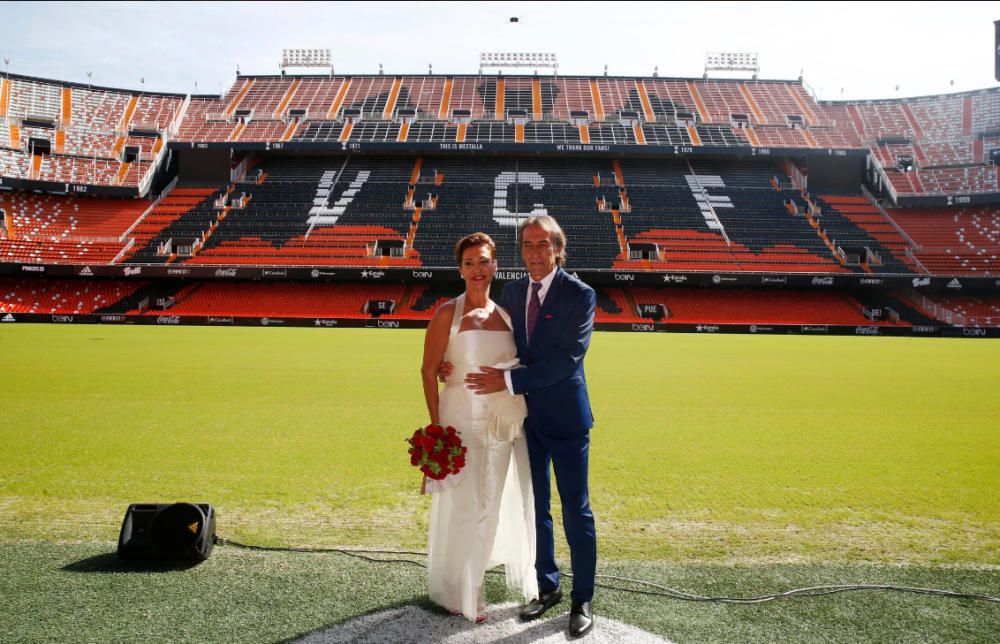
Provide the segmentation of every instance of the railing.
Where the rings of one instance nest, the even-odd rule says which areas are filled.
[[[921,261],[914,253],[911,248],[907,247],[904,251],[906,257],[908,258],[916,264],[918,268],[926,274],[932,274]]]
[[[160,150],[152,162],[150,162],[149,166],[139,183],[137,187],[139,196],[144,197],[149,189],[156,172],[159,168],[168,151],[168,138],[165,131],[161,135],[163,140]]]
[[[252,159],[250,156],[246,156],[235,168],[231,168],[230,178],[231,182],[235,183],[240,182],[244,179],[250,163]]]
[[[120,242],[124,242],[130,234],[146,217],[152,210],[156,208],[167,195],[172,191],[179,181],[179,176],[173,179],[154,202],[144,211],[128,229],[122,233],[118,240]]]
[[[116,256],[112,259],[111,264],[116,264],[120,262],[124,257],[127,252],[135,245],[135,239],[133,236],[128,242]]]
[[[861,189],[862,193],[880,213],[887,222],[891,224],[900,236],[904,238],[914,251],[920,252],[924,249],[908,235],[904,229],[895,222],[883,207],[878,199],[862,184]]]
[[[869,159],[874,166],[877,172],[881,177],[883,182],[883,186],[889,194],[893,203],[898,205],[898,195],[882,165],[875,154],[870,152],[869,155]]]
[[[185,99],[180,108],[171,122],[166,129],[166,130],[170,137],[176,137],[177,133],[190,105],[191,99],[190,95],[186,95]]]
[[[914,291],[911,296],[917,302],[924,312],[929,313],[931,317],[944,321],[953,326],[967,326],[967,316],[952,311],[930,300],[921,294]]]

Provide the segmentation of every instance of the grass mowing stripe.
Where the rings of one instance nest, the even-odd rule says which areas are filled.
[[[301,546],[346,544],[421,549],[426,539],[427,499],[415,496],[416,478],[406,462],[404,438],[424,417],[417,374],[421,334],[409,331],[274,329],[178,329],[13,325],[0,328],[8,372],[0,412],[4,467],[0,472],[1,633],[13,641],[88,640],[275,640],[307,633],[367,612],[427,601],[423,570],[410,566],[371,564],[332,555],[242,553],[220,547],[206,563],[187,571],[129,572],[110,555],[126,505],[132,501],[199,500],[217,505],[220,535],[251,543]],[[891,583],[997,595],[1000,511],[993,500],[1000,472],[999,344],[952,340],[596,334],[587,364],[598,425],[593,434],[592,494],[599,527],[600,571],[711,595],[749,595],[827,583]],[[762,607],[699,605],[601,590],[597,611],[680,642],[783,641],[997,641],[997,608],[980,603],[879,593],[773,602]],[[514,601],[490,575],[486,595],[491,603]]]
[[[592,436],[592,495],[602,551],[622,557],[692,561],[887,561],[1000,564],[1000,513],[993,491],[1000,486],[1000,343],[940,339],[775,337],[597,333],[586,362],[597,423]],[[415,331],[9,325],[0,328],[5,363],[10,365],[0,417],[6,464],[0,476],[0,536],[11,538],[114,538],[128,502],[182,499],[215,503],[223,536],[264,544],[423,547],[428,501],[415,495],[418,480],[406,460],[404,437],[425,418],[418,374],[422,335]]]

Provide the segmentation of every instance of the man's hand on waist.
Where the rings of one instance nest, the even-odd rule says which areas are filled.
[[[507,386],[503,370],[487,366],[480,366],[480,372],[471,372],[466,375],[465,382],[468,389],[479,395],[485,395],[507,390]]]

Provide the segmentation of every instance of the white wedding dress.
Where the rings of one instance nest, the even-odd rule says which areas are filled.
[[[513,364],[516,360],[516,350],[509,317],[499,310],[508,327],[506,331],[472,330],[458,332],[465,303],[463,295],[458,298],[444,359],[453,364],[453,370],[440,394],[439,405],[440,423],[457,429],[467,450],[465,467],[458,474],[439,482],[427,479],[427,490],[433,494],[429,527],[428,570],[430,599],[448,610],[461,613],[472,621],[483,612],[482,588],[486,569],[504,564],[508,586],[521,592],[527,602],[538,597],[536,572],[534,566],[536,549],[533,498],[527,449],[522,426],[526,410],[523,398],[504,391],[489,395],[478,395],[465,388],[465,375],[484,365]]]

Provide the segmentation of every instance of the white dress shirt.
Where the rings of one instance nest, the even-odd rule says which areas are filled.
[[[540,280],[541,287],[538,292],[539,302],[539,312],[545,300],[546,295],[550,288],[557,270],[555,267],[549,274]],[[527,313],[532,295],[532,290],[531,285],[536,282],[529,277],[529,282],[525,302],[525,327],[527,330]],[[509,392],[514,395],[513,387],[509,370],[505,370],[504,375],[506,386]]]

